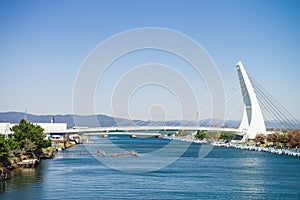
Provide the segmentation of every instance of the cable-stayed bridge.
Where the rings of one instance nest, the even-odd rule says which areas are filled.
[[[236,71],[237,71],[240,88],[241,89],[234,94],[241,94],[243,102],[243,114],[241,122],[238,128],[228,128],[221,125],[217,126],[202,126],[196,125],[192,126],[188,126],[182,123],[182,125],[170,126],[159,125],[155,124],[146,126],[140,125],[131,126],[125,124],[113,127],[80,128],[72,129],[68,129],[64,131],[58,131],[57,133],[65,133],[72,134],[70,133],[87,134],[117,134],[115,133],[122,134],[149,135],[156,136],[169,132],[190,131],[190,132],[201,131],[224,132],[228,132],[243,136],[243,140],[254,139],[258,133],[267,134],[267,129],[265,123],[265,118],[272,119],[274,123],[273,127],[279,127],[282,129],[298,129],[295,125],[300,123],[282,106],[264,89],[251,77],[247,73],[241,61],[236,64]]]

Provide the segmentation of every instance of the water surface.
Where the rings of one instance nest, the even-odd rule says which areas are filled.
[[[59,154],[52,160],[43,160],[40,166],[36,169],[17,170],[12,179],[1,184],[1,190],[0,199],[229,199],[300,199],[300,158],[296,157],[235,149],[219,147],[214,147],[207,157],[202,159],[198,158],[200,144],[193,144],[182,156],[170,165],[157,171],[145,173],[128,173],[109,168],[97,160],[98,156],[91,150],[92,155],[87,151],[84,145],[79,145]],[[109,140],[119,147],[128,150],[135,150],[141,154],[151,152],[166,145],[170,141],[153,138],[141,138],[131,139],[123,135]],[[88,149],[99,148],[99,142],[104,139],[94,138],[95,144],[89,144]],[[109,157],[109,151],[106,159],[115,159],[114,162],[118,162],[117,158]]]

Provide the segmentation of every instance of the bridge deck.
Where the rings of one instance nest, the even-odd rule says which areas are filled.
[[[94,133],[113,134],[122,132],[127,135],[127,132],[134,133],[138,135],[159,135],[163,134],[157,132],[176,131],[205,131],[226,132],[232,132],[238,135],[244,135],[244,134],[241,130],[233,128],[210,127],[200,127],[180,126],[128,126],[124,127],[100,127],[94,128],[72,129],[68,129],[61,131],[51,131],[51,133],[75,133],[79,134]],[[151,132],[156,132],[154,133],[149,133]],[[138,132],[143,132],[141,133]]]

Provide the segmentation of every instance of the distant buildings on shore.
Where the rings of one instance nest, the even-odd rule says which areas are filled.
[[[49,133],[54,132],[64,131],[67,130],[67,123],[33,123],[34,125],[38,125],[42,127],[43,128],[45,132]],[[3,134],[9,134],[13,132],[9,129],[16,125],[18,125],[19,124],[5,123],[0,123],[0,133]]]
[[[64,135],[66,134],[59,134],[59,132],[65,132],[66,129],[67,131],[67,123],[55,123],[54,117],[52,117],[50,121],[50,123],[33,123],[34,125],[38,125],[43,128],[45,133],[47,133],[47,138],[53,139],[52,138],[52,137],[56,139],[59,137],[59,139],[64,138]],[[19,124],[10,123],[8,122],[0,123],[0,134],[3,134],[7,135],[13,133],[11,130],[12,127]],[[51,133],[55,133],[55,135],[53,134]]]

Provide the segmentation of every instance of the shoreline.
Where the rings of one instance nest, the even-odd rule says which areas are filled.
[[[279,148],[271,147],[266,147],[258,146],[248,143],[242,144],[238,143],[226,142],[228,143],[223,142],[215,141],[202,140],[189,138],[179,137],[170,136],[166,136],[161,139],[171,140],[175,140],[177,141],[188,142],[198,144],[206,144],[214,146],[229,148],[232,148],[244,150],[262,152],[276,154],[281,155],[285,155],[289,156],[300,157],[300,150],[296,149]]]
[[[12,173],[14,170],[21,169],[34,168],[38,167],[41,162],[41,160],[49,159],[53,159],[58,152],[58,150],[54,147],[49,147],[45,149],[43,149],[37,156],[34,152],[33,154],[32,152],[33,156],[23,155],[16,157],[7,158],[6,160],[2,160],[0,161],[2,165],[0,167],[0,182],[4,182],[13,178]],[[63,149],[63,150],[76,146],[76,144],[67,144]]]
[[[0,168],[1,172],[0,177],[0,182],[5,182],[6,180],[10,180],[12,177],[12,173],[13,171],[18,169],[35,168],[39,165],[42,159],[49,159],[53,158],[56,153],[56,150],[52,147],[50,147],[43,150],[39,153],[33,152],[24,154],[20,154],[19,156],[10,157],[2,159],[1,160],[1,164]]]
[[[215,146],[222,147],[239,149],[244,150],[253,151],[270,153],[274,154],[291,156],[298,157],[300,157],[300,151],[296,149],[279,148],[271,147],[265,147],[248,144],[243,144],[231,143],[217,142],[211,145]]]

